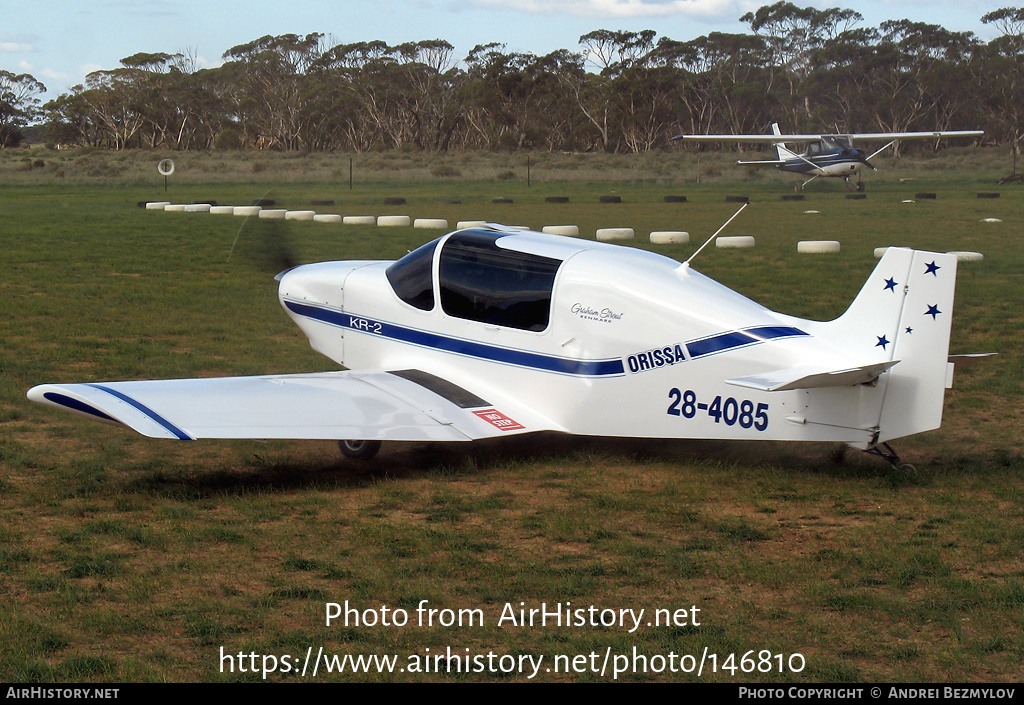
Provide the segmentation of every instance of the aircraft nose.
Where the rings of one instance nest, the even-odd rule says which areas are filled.
[[[295,265],[297,266],[290,267],[276,274],[274,278],[276,282],[281,282],[286,274],[304,265]]]
[[[370,263],[363,261],[327,262],[301,265],[281,272],[276,278],[279,283],[278,295],[283,304],[287,300],[341,308],[343,301],[345,281],[351,272]]]
[[[306,264],[289,268],[279,273],[274,279],[279,282],[279,297],[284,298],[291,298],[303,300],[321,300],[325,292],[323,284],[330,281],[320,273],[322,266]]]

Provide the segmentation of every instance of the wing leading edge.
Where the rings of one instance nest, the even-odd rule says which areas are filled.
[[[979,137],[984,135],[984,131],[978,130],[964,131],[899,132],[887,133],[842,133],[820,134],[695,134],[674,136],[671,141],[682,140],[712,142],[740,142],[773,144],[786,142],[801,143],[817,142],[823,139],[832,139],[841,138],[848,139],[852,142],[863,141],[934,139],[952,137]]]
[[[90,418],[122,424],[148,437],[187,440],[203,438],[238,439],[315,439],[348,440],[460,441],[543,430],[559,430],[541,417],[523,408],[498,407],[451,383],[418,370],[396,371],[354,371],[247,377],[118,382],[37,386],[27,392],[29,399]]]

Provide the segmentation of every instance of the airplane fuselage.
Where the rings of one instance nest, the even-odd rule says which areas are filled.
[[[776,152],[779,161],[776,165],[780,170],[817,177],[837,177],[847,179],[869,166],[865,151],[854,147],[840,136],[824,137],[819,141],[809,143],[802,154],[793,153],[782,143],[776,145]]]
[[[861,363],[891,360],[891,350],[877,345],[882,330],[839,341],[819,335],[823,324],[778,314],[670,259],[640,250],[533,233],[509,234],[470,230],[453,233],[399,260],[324,263],[299,267],[282,274],[279,295],[283,307],[308,336],[313,348],[350,369],[418,370],[465,387],[490,403],[520,430],[535,425],[588,435],[695,438],[750,438],[802,440],[837,440],[868,448],[876,432],[885,384],[770,392],[728,384],[725,380],[799,366],[808,361],[833,369],[851,367],[851,354]]]
[[[804,155],[804,159],[790,159],[778,167],[784,171],[815,176],[848,178],[864,170],[866,165],[863,159],[852,158],[840,152],[826,154]]]

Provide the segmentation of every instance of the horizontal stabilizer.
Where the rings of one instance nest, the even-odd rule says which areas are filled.
[[[965,367],[981,361],[987,358],[999,354],[997,353],[975,353],[973,354],[952,354],[948,355],[948,362],[956,364],[959,367]]]
[[[736,164],[739,165],[769,165],[778,166],[788,163],[784,160],[763,160],[759,161],[737,161]]]
[[[873,381],[881,374],[900,361],[893,360],[857,367],[833,370],[817,366],[809,365],[771,371],[761,374],[725,380],[728,384],[765,391],[780,391],[841,386],[853,386]]]
[[[29,399],[90,418],[122,424],[148,437],[188,440],[201,438],[440,441],[461,441],[553,428],[525,408],[498,407],[449,382],[422,372],[408,370],[399,372],[354,371],[246,377],[40,385],[28,391]]]

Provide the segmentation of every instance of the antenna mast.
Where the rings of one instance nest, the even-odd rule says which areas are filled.
[[[749,202],[744,204],[703,244],[683,263],[682,267],[688,268],[691,261],[709,244],[749,205]]]

